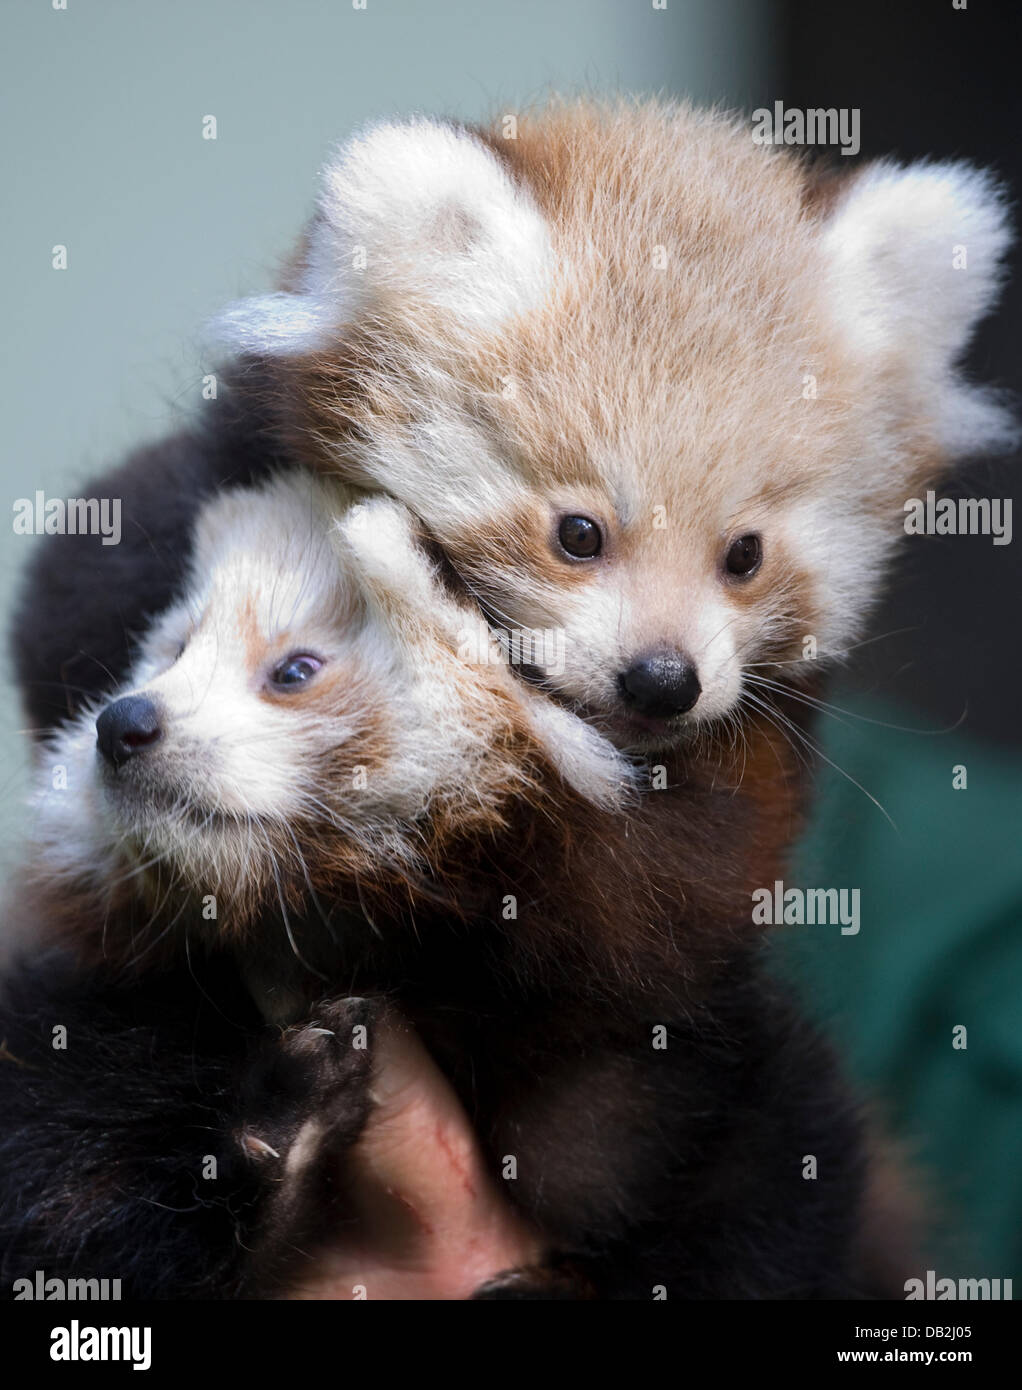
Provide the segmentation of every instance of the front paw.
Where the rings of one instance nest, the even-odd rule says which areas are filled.
[[[345,1178],[347,1156],[365,1127],[371,1106],[370,1082],[373,1033],[385,1007],[379,999],[343,998],[321,1004],[310,1020],[291,1027],[263,1047],[244,1075],[239,1118],[233,1134],[244,1161],[257,1173],[261,1191],[256,1231],[249,1242],[253,1251],[248,1282],[252,1294],[266,1294],[289,1279],[300,1251],[307,1251],[333,1222],[344,1219],[347,1190]]]
[[[365,1122],[369,1100],[370,1043],[374,1025],[380,1014],[381,1002],[374,999],[351,997],[322,1002],[310,1019],[288,1028],[260,1051],[244,1075],[238,1141],[246,1155],[258,1161],[270,1150],[280,1158],[290,1153],[303,1130],[311,1120],[337,1143],[353,1142]]]

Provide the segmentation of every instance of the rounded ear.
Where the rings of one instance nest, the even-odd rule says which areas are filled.
[[[541,300],[549,285],[552,258],[548,226],[533,202],[489,148],[468,130],[454,125],[421,119],[375,126],[349,140],[323,170],[316,214],[308,228],[294,292],[254,296],[231,305],[211,324],[212,336],[233,351],[277,356],[300,354],[326,345],[339,327],[382,298],[432,307],[469,326],[486,330]]]
[[[994,305],[1003,276],[1003,260],[1012,240],[1005,193],[990,173],[960,162],[920,163],[904,167],[882,160],[849,177],[823,226],[822,243],[828,270],[826,291],[840,328],[854,351],[907,378],[932,414],[938,442],[949,456],[1005,445],[1016,438],[1012,418],[992,393],[967,384],[957,368],[977,324]]]
[[[550,256],[549,228],[538,209],[495,154],[467,128],[426,119],[376,125],[351,139],[324,170],[317,216],[310,231],[303,288],[313,295],[346,296],[356,286],[366,298],[390,293],[430,304],[474,325],[488,327],[534,303],[547,287]]]
[[[441,597],[432,565],[418,542],[416,519],[403,504],[386,494],[378,493],[352,504],[336,522],[336,544],[354,565],[359,583],[365,592],[390,610],[408,609],[419,623],[424,622],[435,610]]]

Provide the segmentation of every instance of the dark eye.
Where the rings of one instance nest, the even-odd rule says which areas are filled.
[[[588,517],[573,515],[564,517],[560,523],[558,531],[558,541],[564,551],[573,558],[590,559],[599,555],[602,547],[602,533],[599,525]]]
[[[763,553],[762,541],[758,534],[751,533],[740,537],[732,542],[725,556],[725,568],[728,574],[740,578],[750,578],[761,565]]]
[[[273,685],[282,688],[293,688],[303,685],[313,678],[323,664],[319,659],[313,656],[303,654],[290,657],[273,671],[270,678]]]

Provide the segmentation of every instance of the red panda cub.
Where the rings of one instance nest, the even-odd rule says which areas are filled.
[[[46,965],[8,985],[0,1013],[11,1050],[29,1065],[1,1069],[0,1241],[11,1261],[45,1258],[49,1272],[131,1274],[136,1297],[265,1293],[293,1281],[346,1211],[341,1161],[371,1106],[367,1076],[344,1039],[386,1003],[411,1019],[465,1104],[489,1161],[549,1252],[542,1269],[506,1272],[477,1297],[715,1297],[838,1296],[872,1291],[862,1233],[868,1171],[858,1118],[825,1047],[766,981],[750,913],[750,890],[771,879],[796,821],[799,783],[792,753],[767,720],[750,717],[744,742],[665,753],[663,789],[634,792],[632,767],[588,725],[511,674],[498,659],[479,611],[463,601],[428,539],[400,504],[295,472],[208,500],[201,513],[182,599],[154,621],[128,686],[54,734],[41,753],[37,836],[13,911],[94,962],[67,977]],[[224,978],[248,989],[264,1019],[288,1028],[260,1047],[258,1024],[220,1001]],[[196,1172],[208,1154],[218,1155],[226,1189],[196,1203]],[[69,1020],[77,1044],[64,1055],[47,1045],[52,1019]],[[201,1029],[190,1021],[194,982],[218,1007]],[[317,1148],[297,1144],[308,1120],[328,1114]],[[804,1154],[817,1155],[819,1179],[802,1180]]]
[[[44,783],[38,806],[36,859],[48,888],[57,890],[77,944],[84,947],[83,923],[127,911],[152,925],[116,942],[105,924],[102,955],[136,960],[161,943],[157,925],[215,898],[217,934],[241,941],[268,901],[284,916],[307,905],[308,894],[361,883],[367,896],[396,891],[412,900],[424,873],[434,896],[443,894],[444,857],[459,841],[495,835],[511,801],[540,797],[539,759],[595,805],[621,805],[635,779],[632,767],[588,725],[511,679],[480,614],[443,594],[401,504],[295,470],[258,487],[216,494],[199,513],[186,591],[144,634],[126,692],[80,714],[51,737],[43,763],[60,768],[55,787]]]
[[[180,599],[152,627],[144,661],[114,700],[59,731],[51,755],[79,791],[45,796],[46,842],[33,856],[37,916],[145,982],[173,969],[177,950],[236,960],[264,1016],[280,1023],[387,997],[409,1016],[456,1087],[511,1198],[544,1235],[549,1266],[499,1281],[480,1296],[539,1296],[554,1285],[602,1297],[822,1296],[874,1291],[861,1235],[869,1173],[859,1122],[826,1051],[764,979],[751,920],[751,892],[780,877],[804,796],[796,754],[774,721],[798,723],[816,672],[858,633],[898,534],[903,502],[956,456],[1005,441],[1011,429],[996,399],[964,382],[957,362],[994,296],[1008,235],[1001,195],[988,177],[961,164],[873,164],[826,183],[788,149],[757,146],[739,119],[669,104],[555,105],[506,130],[476,131],[426,120],[375,127],[352,140],[326,170],[318,208],[281,292],[230,309],[222,325],[240,359],[202,428],[153,456],[177,463],[137,507],[140,537],[197,458],[217,477],[304,464],[376,495],[370,502],[290,474],[261,491],[229,493],[204,505]],[[101,588],[115,561],[94,547],[85,605],[73,574],[36,567],[38,650],[20,641],[22,679],[52,683],[78,648],[121,671],[126,643]],[[245,1086],[220,1111],[225,1154],[242,1104],[246,1129],[286,1156],[301,1113]],[[150,566],[120,611],[144,627],[160,582],[139,544],[116,573]],[[52,1064],[0,1080],[17,1097],[60,1083]],[[366,1089],[335,1057],[350,1104],[347,1138],[365,1115]],[[217,1286],[272,1286],[278,1254]],[[319,1189],[319,1209],[295,1217],[304,1238],[338,1194]],[[158,1110],[158,1081],[140,1062],[132,1077]],[[487,626],[518,669],[475,659],[489,651]],[[275,1213],[256,1180],[251,1210]],[[635,770],[615,750],[655,755]],[[805,1154],[817,1157],[817,1180],[802,1179]]]
[[[1006,442],[1013,428],[994,397],[964,381],[957,365],[976,323],[992,305],[1009,236],[1002,194],[989,176],[962,163],[870,164],[825,181],[792,149],[759,145],[742,118],[663,102],[560,103],[481,130],[425,119],[372,126],[350,140],[324,170],[318,206],[281,292],[235,304],[221,319],[222,333],[243,359],[236,390],[255,380],[279,450],[400,498],[423,522],[506,644],[526,633],[534,655],[525,673],[603,728],[618,745],[649,750],[744,717],[751,703],[772,701],[771,676],[798,684],[820,662],[842,654],[860,630],[903,520],[903,504],[955,458]],[[551,630],[563,639],[551,661],[536,636]]]

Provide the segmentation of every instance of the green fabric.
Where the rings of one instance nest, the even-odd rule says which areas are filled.
[[[928,1205],[943,1226],[933,1251],[947,1263],[937,1275],[1022,1279],[1022,758],[971,740],[962,730],[928,736],[882,725],[921,726],[922,717],[837,698],[841,707],[867,718],[822,719],[817,731],[824,753],[884,806],[894,828],[866,795],[838,772],[823,766],[813,821],[785,881],[786,886],[861,889],[861,925],[858,935],[841,935],[839,925],[776,928],[773,950],[778,968],[797,984],[806,1007],[825,1024],[863,1090],[879,1100],[878,1111],[933,1186]],[[967,1027],[967,1048],[953,1048],[954,1026]],[[966,767],[967,788],[953,789],[954,766]]]

